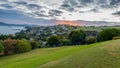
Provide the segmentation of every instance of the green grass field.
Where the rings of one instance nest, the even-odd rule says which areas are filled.
[[[0,57],[0,68],[120,68],[120,40],[112,40],[114,41],[110,41],[99,43],[94,44],[90,45],[76,46],[70,46],[51,48],[44,48],[38,49],[25,53],[23,53],[15,55]]]

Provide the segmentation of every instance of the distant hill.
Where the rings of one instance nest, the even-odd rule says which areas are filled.
[[[0,26],[31,26],[27,24],[9,24],[2,22],[0,22]]]

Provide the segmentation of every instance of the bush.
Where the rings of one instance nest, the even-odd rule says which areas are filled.
[[[98,42],[110,40],[112,40],[112,38],[116,36],[120,36],[120,30],[115,28],[109,28],[111,29],[106,29],[102,31],[97,35],[97,40],[96,38],[97,42]]]
[[[88,44],[90,44],[95,43],[96,39],[95,37],[91,36],[89,37],[87,37],[86,42]]]
[[[0,52],[1,54],[4,50],[4,47],[0,42]]]
[[[80,30],[74,30],[76,31],[72,31],[69,35],[69,38],[72,44],[75,45],[84,44],[85,42],[86,35],[84,31]]]
[[[113,37],[113,41],[114,40],[120,39],[120,36],[117,36]]]
[[[31,42],[30,40],[30,42],[32,49],[34,49],[38,48],[38,42],[32,40]]]
[[[8,39],[3,41],[5,42],[3,43],[5,48],[4,51],[5,56],[6,55],[11,54],[13,54],[15,49],[15,45],[17,44],[17,40],[14,40]]]
[[[71,41],[67,39],[63,39],[61,43],[62,43],[63,46],[67,45],[71,45]]]
[[[61,41],[59,37],[57,36],[51,36],[47,41],[47,45],[50,45],[50,47],[55,47],[60,45]]]
[[[32,48],[30,44],[30,43],[27,42],[23,40],[18,40],[18,41],[15,47],[15,52],[18,53],[26,52],[31,50]]]

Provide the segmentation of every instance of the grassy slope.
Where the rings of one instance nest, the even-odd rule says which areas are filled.
[[[109,41],[101,43],[91,44],[93,45],[79,46],[62,47],[54,48],[48,48],[38,49],[25,53],[14,55],[4,57],[0,57],[0,68],[120,68],[120,40],[115,40],[113,41]]]

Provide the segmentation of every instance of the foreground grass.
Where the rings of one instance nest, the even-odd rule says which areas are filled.
[[[37,49],[30,52],[14,55],[4,57],[0,57],[0,68],[120,68],[120,40],[115,40],[113,41],[109,41],[101,43],[91,44],[93,45],[79,46],[73,46],[65,47],[49,48]]]

